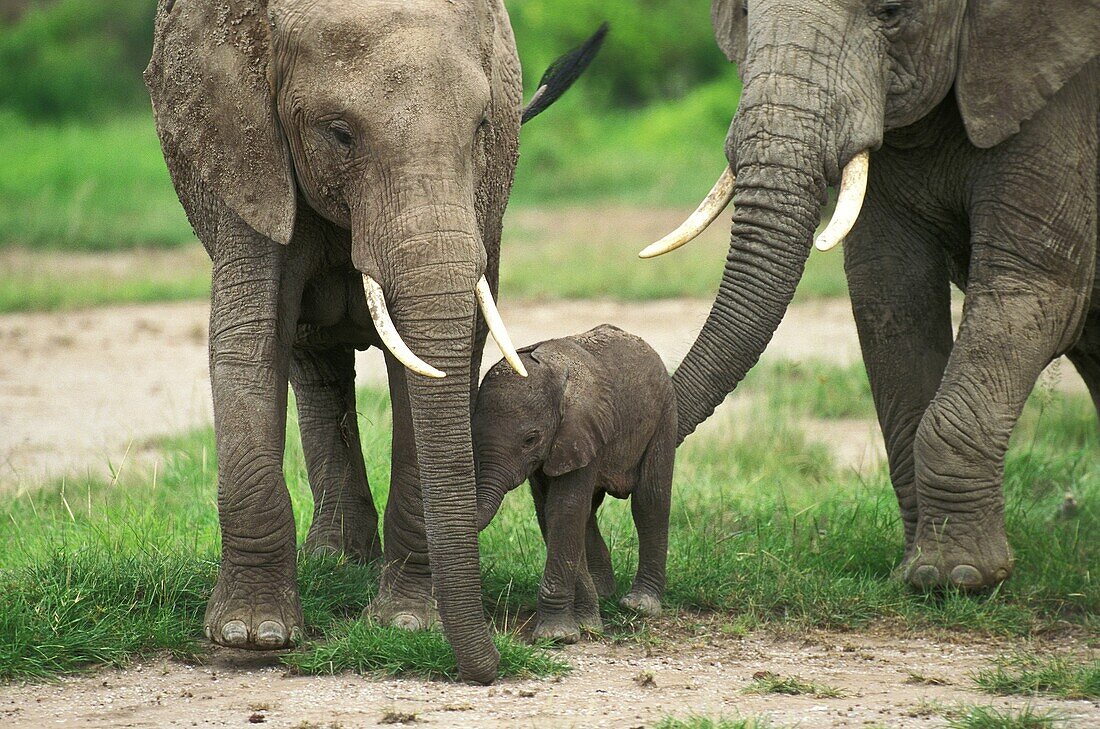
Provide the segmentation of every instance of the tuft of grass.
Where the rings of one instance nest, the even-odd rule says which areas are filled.
[[[781,360],[753,368],[739,387],[762,395],[769,409],[828,420],[861,418],[872,419],[876,416],[865,366],[858,362],[845,366],[819,361]]]
[[[457,679],[457,670],[451,648],[440,631],[412,632],[378,624],[368,620],[348,620],[331,627],[326,633],[322,642],[303,651],[289,654],[283,662],[301,674],[332,674],[350,671],[394,676],[411,674],[431,679],[440,678]],[[497,634],[493,638],[501,656],[500,671],[502,676],[523,678],[557,676],[568,673],[570,666],[546,651],[547,646],[534,646],[521,642],[515,635]]]
[[[823,683],[803,680],[798,676],[784,676],[767,671],[761,671],[754,675],[751,685],[745,689],[747,693],[763,694],[805,695],[817,698],[842,698],[845,694],[841,690]]]
[[[1066,724],[1066,720],[1054,712],[1036,710],[1029,706],[1019,710],[1009,709],[1000,709],[990,706],[971,705],[950,711],[944,715],[952,729],[1049,729]]]
[[[654,729],[776,729],[776,725],[766,718],[757,717],[741,718],[727,718],[723,717],[715,718],[697,715],[684,718],[667,717],[659,721],[654,725]]]
[[[996,667],[979,671],[972,676],[975,683],[983,692],[1000,695],[1028,695],[1049,694],[1068,699],[1100,699],[1100,659],[1076,663],[1064,657],[1058,656],[1043,657],[1024,655],[1018,655],[998,661]]]

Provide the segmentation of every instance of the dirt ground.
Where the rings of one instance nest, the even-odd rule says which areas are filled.
[[[564,650],[573,672],[559,681],[505,681],[489,689],[407,679],[384,680],[355,676],[291,677],[268,658],[226,650],[215,653],[205,666],[189,666],[168,660],[43,684],[0,686],[0,726],[193,726],[368,727],[414,714],[418,723],[437,726],[628,727],[648,725],[668,715],[769,716],[780,725],[925,727],[945,725],[941,710],[963,701],[1055,709],[1079,726],[1100,726],[1100,702],[985,697],[971,690],[967,675],[1001,655],[1024,649],[1078,652],[1080,642],[1068,637],[1042,645],[953,643],[951,638],[886,631],[856,634],[817,633],[784,640],[764,633],[738,638],[725,635],[718,625],[671,618],[661,621],[670,638],[655,645],[586,643]],[[73,313],[0,316],[0,491],[15,492],[40,486],[45,478],[89,471],[102,474],[153,458],[147,439],[210,422],[209,387],[206,368],[206,304],[186,303],[104,308]],[[631,304],[607,302],[503,303],[502,312],[518,345],[611,322],[645,337],[672,365],[682,357],[706,314],[709,302],[687,300]],[[833,301],[797,305],[790,310],[765,358],[819,359],[844,364],[859,360],[859,347],[847,302]],[[831,445],[842,463],[865,469],[882,457],[881,439],[873,422],[853,421],[808,430]],[[844,698],[822,699],[799,696],[755,696],[743,692],[758,671],[794,674],[844,690]],[[371,351],[358,357],[359,382],[385,382],[380,354]],[[1083,389],[1071,366],[1062,365],[1054,383],[1060,388]],[[487,365],[499,356],[490,346]],[[917,683],[909,673],[934,680]]]
[[[968,703],[1056,711],[1075,727],[1100,727],[1099,702],[989,697],[975,692],[968,675],[1021,645],[1001,642],[961,644],[945,636],[911,636],[880,630],[860,634],[816,632],[789,639],[761,634],[740,638],[725,636],[716,624],[673,627],[676,638],[655,645],[583,643],[563,651],[574,670],[564,678],[552,680],[507,680],[487,688],[408,679],[373,679],[347,674],[328,677],[290,676],[269,657],[222,649],[204,665],[188,665],[166,660],[45,684],[0,687],[0,722],[5,726],[95,727],[245,726],[251,723],[274,727],[347,729],[397,723],[447,727],[644,727],[670,716],[748,717],[764,715],[780,726],[825,727],[944,727],[944,712]],[[842,691],[841,698],[747,694],[755,673],[764,671],[801,677]],[[1033,648],[1077,652],[1073,639],[1065,638]]]

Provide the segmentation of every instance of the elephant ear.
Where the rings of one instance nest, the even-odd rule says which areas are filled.
[[[567,340],[559,340],[553,344],[556,366],[562,369],[564,380],[561,385],[560,420],[548,457],[541,470],[548,476],[553,477],[588,466],[611,438],[613,427],[612,409],[608,389],[598,375],[598,368],[594,357],[578,345]],[[545,361],[545,350],[549,348],[544,345],[531,355],[540,361]]]
[[[1100,52],[1100,0],[1045,0],[1039,3],[1020,0],[971,0],[967,8],[960,43],[956,95],[970,141],[980,148],[992,147],[1019,131],[1021,123],[1031,118],[1063,85]]]
[[[712,0],[711,17],[717,43],[729,61],[742,66],[747,48],[746,19],[744,0]]]
[[[198,184],[226,204],[257,232],[284,245],[289,242],[293,231],[295,211],[295,184],[286,140],[278,124],[269,74],[270,26],[264,0],[161,0],[157,15],[152,56],[144,76],[151,97],[158,134],[177,190]]]

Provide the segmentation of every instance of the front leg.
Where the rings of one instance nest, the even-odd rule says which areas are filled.
[[[616,592],[616,582],[609,550],[600,530],[597,517],[597,513],[607,493],[602,489],[598,489],[593,497],[591,514],[587,526],[585,551],[588,571],[594,587],[600,598],[609,598]]]
[[[913,446],[920,421],[938,389],[953,345],[950,308],[950,283],[944,242],[958,243],[951,240],[953,234],[911,221],[904,227],[897,223],[908,215],[897,208],[890,208],[877,199],[868,199],[857,226],[844,244],[844,262],[861,349],[889,462],[890,476],[899,507],[905,539],[900,572],[912,557],[915,546],[918,512]]]
[[[285,435],[288,362],[300,295],[282,281],[286,249],[255,233],[229,212],[215,244],[209,343],[218,468],[218,507],[222,539],[222,557],[217,583],[206,609],[204,627],[207,637],[217,643],[238,648],[273,649],[285,647],[300,640],[303,622],[296,579],[295,523],[282,469]]]
[[[345,346],[317,349],[298,346],[294,350],[290,378],[296,394],[300,431],[314,503],[314,515],[304,549],[313,553],[342,553],[359,562],[371,562],[381,556],[381,543],[378,536],[378,517],[369,487],[362,452],[356,407],[354,380],[354,349]]]
[[[585,533],[591,508],[593,489],[593,468],[587,467],[553,479],[542,488],[532,483],[537,507],[541,499],[544,504],[540,509],[547,548],[547,558],[539,591],[536,623],[533,634],[534,639],[547,639],[563,643],[576,643],[580,637],[580,628],[575,611],[576,586],[582,569],[587,572],[584,562]],[[590,601],[590,594],[585,594],[582,603]],[[591,606],[582,604],[587,614]]]

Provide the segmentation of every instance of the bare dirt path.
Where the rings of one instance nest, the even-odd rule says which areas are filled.
[[[0,315],[0,492],[33,488],[49,478],[86,472],[110,476],[111,470],[140,459],[147,440],[211,422],[206,346],[208,307],[202,302],[111,307],[64,313]],[[581,331],[606,321],[645,337],[671,366],[682,358],[706,316],[710,302],[699,300],[670,300],[641,303],[625,303],[606,301],[503,302],[500,308],[518,345]],[[823,360],[844,365],[859,360],[859,346],[849,306],[844,300],[823,300],[792,306],[766,353],[765,359]],[[882,452],[877,430],[873,425],[854,423],[820,432],[819,437],[834,439],[841,462],[859,466],[871,465]],[[372,351],[359,354],[357,368],[359,384],[385,381],[381,353]],[[1060,368],[1059,387],[1083,390],[1083,385],[1069,364]],[[500,357],[490,341],[484,360],[487,367]]]
[[[408,679],[377,679],[346,674],[329,677],[290,677],[271,657],[226,650],[215,653],[205,665],[189,666],[167,660],[63,680],[55,684],[0,687],[0,721],[4,726],[71,727],[262,726],[336,729],[394,724],[400,717],[415,725],[449,727],[644,727],[670,716],[767,716],[779,726],[826,727],[935,727],[947,725],[943,713],[970,703],[1057,712],[1074,727],[1100,726],[1100,702],[989,696],[975,692],[969,675],[1021,646],[1004,642],[958,643],[947,637],[908,636],[875,630],[861,635],[816,632],[785,639],[763,634],[739,638],[724,636],[718,626],[704,624],[680,631],[680,638],[653,646],[583,643],[563,650],[574,671],[560,680],[508,680],[487,688]],[[797,676],[842,691],[840,698],[747,694],[754,675],[764,671]],[[1076,652],[1069,640],[1042,647]]]

